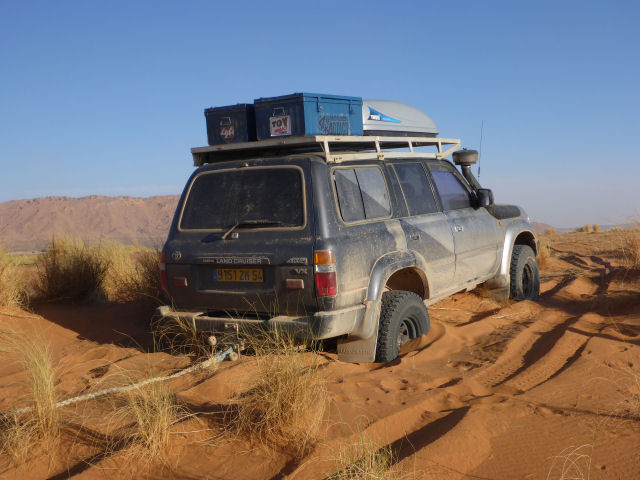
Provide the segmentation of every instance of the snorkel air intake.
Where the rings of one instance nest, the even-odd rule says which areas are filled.
[[[477,180],[473,175],[471,171],[471,166],[477,163],[478,159],[478,152],[475,150],[462,149],[453,153],[452,155],[454,164],[460,166],[462,173],[465,178],[476,191],[482,188]]]

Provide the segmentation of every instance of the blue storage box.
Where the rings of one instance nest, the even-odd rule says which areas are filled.
[[[208,141],[209,145],[215,145],[229,143],[256,141],[254,105],[250,104],[238,104],[236,105],[208,108],[204,111],[206,120]]]
[[[257,136],[258,140],[273,138],[291,136],[334,135],[339,136],[354,135],[359,136],[363,135],[362,110],[362,98],[345,96],[305,93],[297,93],[289,95],[254,100]]]

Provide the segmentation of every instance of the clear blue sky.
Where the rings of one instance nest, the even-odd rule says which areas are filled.
[[[481,183],[494,189],[498,201],[522,204],[533,219],[563,227],[592,223],[619,223],[640,215],[640,32],[640,3],[635,1],[555,1],[551,2],[427,1],[218,2],[214,1],[85,1],[3,2],[0,7],[0,201],[51,195],[82,196],[92,194],[147,196],[180,192],[192,168],[189,147],[207,144],[203,108],[301,91],[323,92],[402,101],[422,109],[436,121],[443,137],[460,137],[469,148],[479,147],[481,121],[484,125]]]

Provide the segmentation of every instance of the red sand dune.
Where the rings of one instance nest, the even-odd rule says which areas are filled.
[[[171,383],[179,401],[197,415],[173,427],[167,462],[147,465],[126,449],[112,452],[88,437],[88,431],[97,437],[112,408],[107,400],[88,402],[72,412],[84,416],[85,434],[63,439],[63,448],[54,454],[34,445],[28,462],[16,466],[1,462],[0,478],[56,478],[101,479],[105,478],[256,479],[326,479],[334,470],[336,452],[363,434],[381,447],[388,445],[394,454],[394,478],[439,479],[561,479],[563,465],[576,465],[569,478],[640,479],[640,273],[621,267],[611,234],[566,234],[556,237],[542,277],[542,294],[539,302],[499,303],[473,292],[456,295],[431,307],[432,332],[404,346],[400,359],[388,364],[344,364],[331,351],[319,355],[331,400],[318,445],[302,458],[293,458],[277,448],[252,444],[249,438],[221,437],[207,414],[247,388],[254,361],[250,355],[223,365],[215,372],[183,377]],[[53,305],[39,307],[38,316],[13,310],[0,315],[0,327],[31,328],[47,336],[61,378],[57,387],[61,399],[123,382],[122,373],[138,378],[182,368],[190,363],[189,357],[147,352],[146,314],[134,305],[71,306]],[[0,412],[14,408],[25,391],[22,367],[10,362],[0,363]]]

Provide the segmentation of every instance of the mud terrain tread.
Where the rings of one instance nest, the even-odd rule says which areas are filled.
[[[536,261],[536,270],[537,268],[537,262],[535,254],[532,248],[527,245],[518,245],[514,245],[511,258],[509,274],[510,274],[510,297],[519,300],[524,300],[518,295],[517,287],[520,283],[519,278],[522,272],[519,272],[519,268],[520,258],[530,256]],[[539,295],[535,295],[535,298],[529,300],[537,300]],[[538,289],[539,287],[539,279],[538,281]]]
[[[428,314],[421,297],[412,292],[399,290],[394,290],[383,293],[380,317],[380,321],[376,352],[376,362],[386,362],[391,361],[397,357],[397,348],[396,344],[397,340],[392,331],[394,327],[393,316],[405,302],[415,302],[423,307],[426,320],[426,325],[421,325],[427,329],[419,334],[427,333],[429,327]]]

